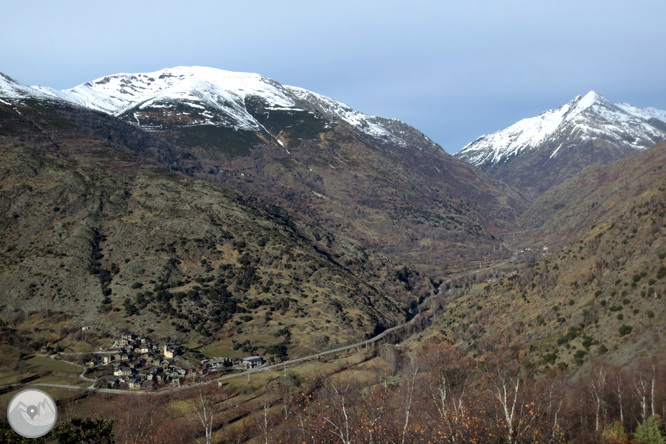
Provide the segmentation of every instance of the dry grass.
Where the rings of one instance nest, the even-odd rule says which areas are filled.
[[[0,385],[13,384],[18,383],[22,379],[33,375],[28,374],[24,374],[14,371],[8,371],[4,372],[0,372]]]
[[[90,386],[91,382],[78,378],[73,375],[69,376],[60,374],[61,375],[54,375],[41,376],[39,379],[34,382],[39,383],[43,383],[65,385],[71,385],[75,386],[86,387]]]
[[[205,357],[243,357],[248,356],[248,353],[240,350],[234,350],[233,345],[232,338],[226,338],[204,346],[200,347],[199,350]],[[241,341],[249,340],[252,345],[262,347],[278,344],[281,340],[273,336],[262,334],[253,334],[245,334],[238,338],[239,342]]]
[[[43,387],[39,386],[34,388],[36,388],[45,392],[52,396],[56,402],[60,400],[70,398],[81,394],[81,392],[77,390],[61,389],[63,388]],[[4,406],[8,405],[14,395],[16,395],[19,391],[25,389],[22,387],[4,394],[0,395],[0,405]]]
[[[78,375],[84,370],[80,367],[75,365],[41,356],[37,356],[20,361],[19,365],[22,370],[27,372],[42,373],[46,372],[69,373]]]

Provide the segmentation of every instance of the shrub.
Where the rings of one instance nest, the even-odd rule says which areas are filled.
[[[633,327],[628,325],[623,324],[619,329],[620,336],[623,336],[631,333],[633,329]]]
[[[113,427],[114,419],[104,419],[94,415],[84,420],[74,416],[67,422],[60,422],[53,430],[52,434],[59,443],[81,443],[85,442],[108,443],[115,442]]]
[[[663,266],[658,270],[657,275],[657,279],[661,279],[666,276],[666,267]]]
[[[595,338],[585,335],[582,344],[586,349],[590,347],[593,343]]]
[[[138,314],[139,311],[137,307],[133,304],[132,304],[130,299],[126,298],[123,303],[126,313],[128,316],[132,316]]]
[[[619,443],[627,441],[627,436],[623,429],[622,425],[618,420],[604,430],[601,436],[602,442],[607,443]]]
[[[556,352],[552,352],[554,353],[549,353],[543,356],[542,359],[542,364],[549,364],[554,365],[556,360],[558,356]]]

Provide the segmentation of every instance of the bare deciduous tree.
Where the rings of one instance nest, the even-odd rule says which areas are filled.
[[[344,444],[351,444],[353,436],[352,427],[349,408],[351,404],[348,398],[354,393],[355,388],[349,379],[344,383],[339,385],[333,384],[328,388],[328,397],[327,402],[329,402],[326,409],[322,412],[322,417],[326,425],[326,429],[340,440]]]
[[[404,382],[405,386],[405,418],[402,433],[401,443],[404,444],[407,435],[407,431],[409,424],[411,411],[413,400],[416,377],[418,373],[418,367],[413,358],[410,358],[410,365]]]
[[[216,418],[221,408],[220,403],[226,399],[228,395],[225,391],[211,385],[209,386],[200,386],[195,396],[190,400],[190,404],[197,419],[203,430],[203,433],[199,433],[198,442],[205,442],[205,444],[211,444],[213,432],[215,429]]]
[[[430,394],[439,415],[439,421],[445,426],[446,430],[445,440],[452,443],[462,442],[463,437],[462,432],[466,419],[466,409],[464,403],[464,398],[465,388],[461,387],[454,395],[451,382],[446,376],[443,371],[437,385],[430,387]]]
[[[603,403],[605,402],[604,398],[606,386],[607,372],[603,366],[601,366],[594,370],[588,382],[596,407],[595,433],[600,431],[600,416]]]
[[[493,380],[494,386],[493,394],[500,404],[503,414],[506,427],[505,439],[510,444],[514,442],[515,429],[516,409],[521,381],[520,377],[516,376],[510,376],[503,372],[498,368],[498,376]]]

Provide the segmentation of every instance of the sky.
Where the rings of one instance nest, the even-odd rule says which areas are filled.
[[[543,0],[391,1],[305,1],[145,0],[98,2],[71,0],[0,1],[3,18],[0,30],[0,72],[26,84],[66,89],[110,74],[148,72],[175,66],[206,66],[233,71],[258,73],[287,85],[301,87],[333,98],[367,114],[400,119],[422,131],[451,154],[482,135],[503,129],[523,118],[535,116],[593,90],[613,101],[666,110],[666,25],[666,2],[662,0]]]

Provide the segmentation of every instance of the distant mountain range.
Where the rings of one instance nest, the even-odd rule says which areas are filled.
[[[666,112],[652,108],[641,109],[625,103],[616,104],[595,92],[591,91],[583,96],[579,96],[560,108],[549,110],[536,117],[524,119],[503,130],[480,137],[460,150],[455,156],[479,167],[495,177],[529,192],[535,196],[571,177],[589,165],[610,163],[630,153],[652,147],[666,137]]]

